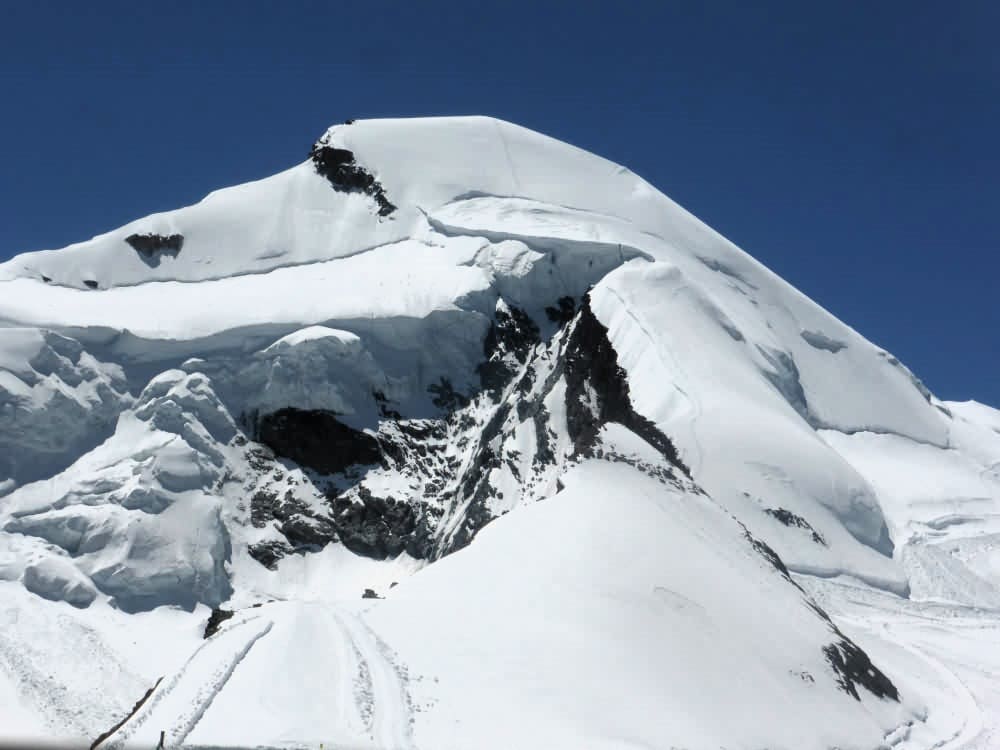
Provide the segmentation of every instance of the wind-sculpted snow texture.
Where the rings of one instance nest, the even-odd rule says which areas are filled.
[[[626,169],[523,128],[488,118],[355,121],[326,131],[303,163],[272,177],[213,193],[194,206],[154,215],[68,248],[19,255],[0,268],[0,740],[50,736],[113,747],[166,747],[575,748],[994,748],[1000,711],[1000,661],[982,645],[1000,637],[1000,413],[976,403],[942,403],[892,355],[864,339]]]

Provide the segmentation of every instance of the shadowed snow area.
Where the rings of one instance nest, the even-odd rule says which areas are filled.
[[[519,748],[982,749],[996,747],[1000,709],[1000,603],[1000,413],[979,403],[941,403],[909,370],[622,166],[507,122],[470,117],[359,121],[329,128],[302,163],[272,177],[214,192],[197,205],[149,216],[69,248],[22,254],[0,265],[0,742],[53,736],[113,747],[169,747]]]

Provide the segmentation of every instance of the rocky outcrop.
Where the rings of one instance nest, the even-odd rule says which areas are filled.
[[[873,665],[867,654],[851,640],[845,637],[823,648],[824,655],[837,676],[837,681],[840,688],[857,700],[861,700],[857,687],[861,686],[876,697],[899,702],[899,695],[896,687],[883,672]]]
[[[351,551],[364,556],[379,559],[399,556],[405,549],[413,558],[424,559],[429,556],[431,539],[425,534],[417,533],[419,506],[405,499],[397,499],[391,496],[380,497],[373,494],[368,488],[362,486],[350,496],[339,497],[332,500],[332,522],[342,543]]]
[[[291,547],[283,542],[279,541],[267,541],[249,545],[248,552],[251,557],[265,567],[271,570],[275,570],[279,561],[293,551]]]
[[[184,237],[180,234],[163,235],[154,233],[146,233],[140,234],[136,233],[124,238],[126,242],[144,258],[149,260],[159,255],[176,256],[182,249],[184,242]]]
[[[523,310],[500,303],[484,340],[484,352],[485,360],[477,368],[482,388],[495,396],[507,385],[525,363],[532,348],[540,342],[539,328],[535,323]]]
[[[353,429],[339,421],[333,413],[320,410],[304,410],[285,408],[272,413],[259,416],[254,420],[253,429],[255,439],[267,446],[277,455],[324,474],[335,474],[357,464],[375,464],[380,462],[382,455],[377,439],[368,433]]]
[[[219,631],[223,622],[233,617],[235,613],[233,611],[220,608],[214,608],[211,612],[204,631],[203,638],[205,639],[209,638]]]
[[[766,508],[764,512],[787,527],[794,527],[802,529],[810,533],[812,541],[823,546],[827,546],[824,538],[803,518],[783,508]]]
[[[621,424],[646,441],[686,476],[690,477],[690,472],[681,459],[672,441],[648,419],[636,412],[631,403],[627,375],[618,363],[618,357],[608,337],[608,330],[591,311],[589,295],[585,295],[566,347],[565,360],[567,427],[578,454],[587,454],[593,449],[600,427],[610,422]]]
[[[251,434],[275,454],[326,476],[312,480],[325,485],[326,507],[292,489],[282,490],[262,485],[251,496],[251,521],[257,528],[273,527],[283,538],[255,543],[250,555],[271,568],[285,555],[339,542],[356,554],[382,560],[405,553],[417,559],[435,559],[468,545],[485,525],[517,503],[545,497],[568,461],[594,455],[605,424],[619,423],[654,447],[664,459],[657,465],[643,463],[642,470],[666,482],[688,474],[670,438],[632,408],[627,380],[605,328],[592,313],[587,296],[580,305],[567,296],[552,306],[551,319],[564,322],[549,341],[543,341],[538,324],[524,311],[501,299],[483,342],[483,359],[476,369],[481,384],[478,393],[462,394],[446,376],[428,388],[440,419],[403,420],[395,410],[382,409],[378,433],[360,432],[342,423],[332,412],[286,408],[249,419]],[[276,469],[269,460],[258,463],[261,476],[273,477]],[[520,434],[530,434],[528,456]],[[567,435],[573,451],[566,453]],[[394,490],[386,493],[386,478]],[[614,460],[634,461],[622,455]]]
[[[326,178],[335,190],[348,193],[362,193],[372,198],[378,206],[378,216],[387,217],[396,210],[396,206],[390,202],[383,187],[370,172],[356,162],[355,156],[350,150],[333,147],[320,141],[313,146],[310,156],[317,173]]]

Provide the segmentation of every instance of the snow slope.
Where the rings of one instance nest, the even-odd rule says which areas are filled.
[[[272,177],[215,192],[196,205],[154,215],[64,249],[26,253],[0,265],[0,575],[10,624],[0,636],[0,717],[10,733],[97,737],[128,717],[103,743],[176,746],[511,747],[984,747],[999,710],[995,683],[969,673],[969,644],[996,631],[1000,597],[1000,413],[983,405],[940,402],[908,369],[623,167],[510,123],[475,117],[361,121],[332,127],[315,144],[308,160]],[[37,639],[64,622],[63,649],[47,657]],[[912,616],[943,623],[929,654]],[[74,674],[102,661],[92,698]],[[210,609],[215,635],[199,642]]]

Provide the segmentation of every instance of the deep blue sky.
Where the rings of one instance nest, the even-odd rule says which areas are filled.
[[[300,161],[326,125],[351,117],[484,113],[516,121],[629,166],[860,331],[901,358],[941,397],[1000,403],[1000,32],[1000,2],[751,3],[587,2],[564,3],[396,2],[33,2],[3,3],[0,25],[0,256],[79,241],[142,215],[195,202],[212,189],[267,175]]]

